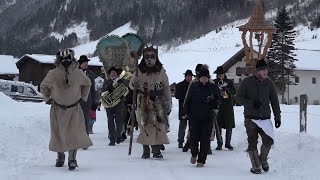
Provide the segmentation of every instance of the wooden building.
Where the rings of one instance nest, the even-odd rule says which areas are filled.
[[[31,54],[26,54],[20,58],[17,62],[16,64],[19,70],[19,81],[30,83],[38,87],[47,74],[49,70],[54,69],[55,67],[54,63],[56,58],[54,55],[47,55],[35,54],[29,55]],[[89,65],[88,69],[94,72],[96,76],[96,77],[101,76],[101,70],[102,64],[95,59],[93,57],[93,60],[89,61]]]

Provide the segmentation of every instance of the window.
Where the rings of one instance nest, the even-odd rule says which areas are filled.
[[[312,78],[312,84],[316,84],[316,78]]]
[[[25,87],[21,86],[12,85],[11,90],[13,92],[17,92],[22,93],[24,89],[24,88]]]
[[[299,83],[299,77],[296,76],[295,79],[295,83]]]

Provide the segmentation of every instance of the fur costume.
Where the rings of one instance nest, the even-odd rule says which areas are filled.
[[[151,46],[144,49],[143,52],[143,58],[141,62],[138,67],[138,78],[134,76],[129,83],[129,86],[132,90],[133,88],[134,81],[138,81],[137,114],[137,119],[141,130],[138,138],[136,142],[146,145],[151,145],[168,144],[169,140],[166,134],[168,131],[168,114],[171,110],[171,93],[169,85],[168,78],[164,69],[158,58],[157,49],[155,49]],[[145,57],[146,53],[153,56],[155,55],[156,60],[154,66],[150,67],[145,62]]]

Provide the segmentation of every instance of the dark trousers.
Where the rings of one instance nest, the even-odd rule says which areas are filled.
[[[190,136],[190,138],[189,136],[191,152],[192,156],[197,157],[198,155],[198,162],[205,164],[205,163],[210,145],[210,138],[212,130],[213,125],[212,120],[202,121],[198,121],[198,119],[196,120],[190,120],[189,124]],[[199,141],[200,143],[200,152],[199,149]]]
[[[225,146],[229,146],[231,145],[232,129],[231,127],[230,129],[226,129]],[[220,127],[218,132],[220,132],[221,141],[218,137],[217,139],[217,142],[218,146],[222,146],[223,144],[222,134],[222,130]]]
[[[186,130],[187,124],[187,120],[180,120],[179,124],[178,137],[178,142],[180,143],[184,143],[185,132]]]
[[[121,102],[115,106],[111,108],[106,108],[107,116],[108,120],[108,124],[109,138],[111,142],[115,142],[117,138],[120,138],[123,130],[123,117],[122,119],[123,111],[123,103]]]
[[[152,153],[156,155],[157,155],[161,154],[160,150],[160,146],[162,145],[151,145]],[[150,146],[148,145],[143,145],[143,154],[148,155],[150,155]]]
[[[90,107],[85,103],[81,103],[81,107],[83,111],[85,121],[85,125],[87,134],[89,134],[89,128],[90,112]]]
[[[259,127],[250,119],[245,119],[244,125],[245,124],[246,131],[248,138],[248,151],[252,151],[257,150],[258,138],[258,134],[261,136],[262,140],[262,144],[267,148],[271,148],[274,142],[272,138],[265,134],[265,132]]]

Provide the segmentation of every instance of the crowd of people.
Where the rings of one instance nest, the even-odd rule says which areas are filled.
[[[270,149],[273,144],[274,138],[269,104],[271,103],[275,118],[275,128],[280,127],[281,123],[280,109],[277,95],[274,84],[268,77],[268,66],[262,58],[256,65],[256,74],[243,79],[237,91],[234,86],[233,81],[227,78],[225,69],[220,65],[214,72],[217,78],[212,79],[210,75],[209,66],[205,64],[198,64],[195,69],[195,76],[191,70],[184,72],[184,79],[176,85],[175,97],[179,102],[179,115],[178,146],[184,153],[191,149],[191,155],[190,162],[198,167],[202,167],[206,164],[207,155],[212,153],[210,142],[217,139],[216,151],[223,150],[223,144],[226,149],[231,151],[235,148],[231,145],[232,131],[235,126],[235,122],[233,106],[235,98],[244,108],[244,122],[248,138],[248,152],[252,165],[251,172],[255,174],[261,174],[261,169],[267,173],[269,166],[267,160]],[[130,80],[123,80],[120,75],[123,69],[113,66],[106,71],[108,77],[104,82],[100,92],[113,92],[117,84],[123,84],[130,89],[128,95],[121,97],[119,102],[115,106],[106,108],[109,146],[114,146],[124,141],[129,130],[128,125],[130,121],[130,112],[133,105],[132,100],[133,89],[137,88],[137,98],[136,123],[139,128],[137,143],[142,145],[142,158],[147,159],[151,157],[158,159],[164,158],[161,151],[165,149],[164,145],[170,143],[167,134],[170,130],[168,117],[172,108],[172,100],[168,77],[158,55],[158,49],[148,46],[143,49],[141,61],[138,66],[138,73],[133,75]],[[57,51],[56,58],[56,68],[50,71],[41,84],[40,89],[46,103],[51,105],[50,117],[51,133],[49,149],[57,153],[56,167],[64,166],[65,159],[64,152],[68,152],[68,166],[71,171],[77,167],[76,155],[78,149],[88,149],[92,144],[89,135],[93,133],[93,125],[96,119],[95,115],[99,100],[94,83],[95,74],[88,69],[88,57],[82,54],[77,62],[73,50],[69,49]],[[258,134],[262,137],[262,143],[260,153],[257,148]],[[222,128],[226,133],[224,142],[222,136]]]

